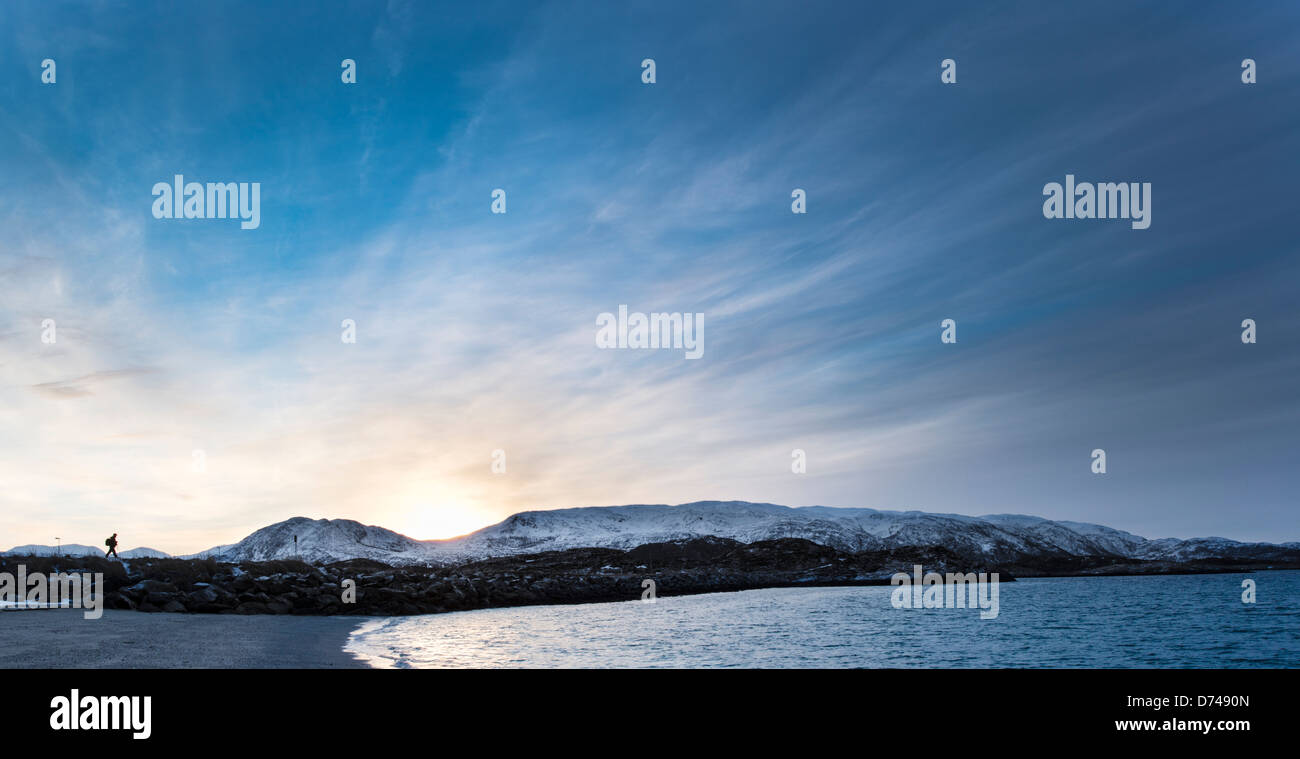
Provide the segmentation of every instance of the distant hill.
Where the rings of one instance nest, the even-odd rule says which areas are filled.
[[[60,546],[54,546],[30,544],[15,547],[0,554],[10,556],[53,556],[57,555],[72,556],[103,556],[108,547],[99,547],[76,544],[64,544]],[[140,558],[167,558],[171,556],[167,553],[146,547],[139,547],[128,550],[118,550],[118,556],[125,559]]]
[[[590,547],[630,549],[641,545],[715,536],[747,543],[785,538],[801,538],[842,551],[853,552],[922,546],[941,546],[962,555],[993,563],[1078,555],[1181,562],[1214,558],[1260,561],[1300,559],[1300,543],[1244,543],[1223,538],[1149,539],[1102,525],[1052,520],[1026,515],[993,514],[980,517],[912,511],[885,511],[866,508],[790,507],[764,503],[707,501],[677,505],[633,505],[522,512],[469,535],[447,540],[420,541],[383,528],[344,519],[319,520],[297,517],[262,528],[237,543],[213,548],[194,556],[229,561],[258,561],[299,557],[314,563],[368,558],[392,564],[444,564],[527,553]]]
[[[350,519],[314,520],[302,517],[296,517],[260,529],[237,543],[213,548],[184,558],[214,558],[221,561],[259,561],[298,558],[311,562],[328,562],[359,558],[372,559],[395,564],[425,563],[431,558],[428,544],[379,527],[363,525]]]

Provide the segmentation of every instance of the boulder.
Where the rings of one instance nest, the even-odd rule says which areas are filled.
[[[110,609],[127,610],[135,610],[137,607],[136,603],[129,597],[123,594],[117,593],[108,596],[106,600],[105,606]]]
[[[157,593],[175,593],[179,589],[172,583],[154,579],[146,579],[122,589],[125,591],[140,594]]]

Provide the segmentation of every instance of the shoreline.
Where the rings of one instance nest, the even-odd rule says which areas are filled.
[[[373,669],[386,668],[362,652],[348,650],[354,635],[401,618],[539,606],[585,606],[591,604],[631,602],[635,599],[594,599],[578,601],[495,605],[420,614],[308,615],[156,613],[106,608],[100,620],[85,620],[80,609],[13,610],[0,612],[0,623],[4,626],[6,645],[0,653],[0,669]],[[826,582],[822,581],[677,593],[661,597],[727,594],[773,589],[887,586],[887,581]],[[1021,579],[1051,579],[1223,574],[1245,574],[1262,571],[1297,571],[1289,568],[1252,570],[1130,574],[1044,575]]]
[[[153,613],[107,609],[100,620],[86,620],[80,610],[45,609],[0,611],[0,624],[4,628],[5,645],[0,652],[0,669],[370,669],[362,660],[344,650],[353,631],[369,618],[362,617],[186,614]]]
[[[616,602],[656,594],[664,597],[773,588],[889,586],[895,573],[911,576],[917,566],[942,574],[998,574],[1002,583],[1034,578],[1152,576],[1252,573],[1300,568],[1300,557],[1293,561],[1196,560],[1184,562],[1116,561],[1109,557],[1060,557],[1035,562],[981,563],[940,547],[848,554],[798,538],[744,544],[722,539],[699,539],[680,543],[644,545],[630,551],[592,548],[507,556],[448,567],[386,564],[361,558],[317,566],[293,559],[231,564],[211,560],[137,559],[128,565],[96,558],[2,557],[0,571],[103,576],[104,605],[111,610],[229,616],[343,617],[348,618],[408,616],[478,609]],[[222,623],[237,630],[237,623]]]
[[[439,611],[412,613],[371,613],[345,617],[371,621],[426,616],[449,615],[494,610],[559,606],[581,606],[597,604],[635,602],[641,599],[620,596],[594,598],[579,600],[557,600],[526,603],[503,603]],[[658,598],[688,597],[717,594],[731,594],[774,589],[848,588],[855,587],[891,587],[890,579],[788,582],[730,587],[717,587],[681,592],[659,593]],[[1157,572],[1136,572],[1023,575],[998,581],[1005,584],[1028,580],[1051,579],[1097,579],[1127,577],[1154,577],[1247,574],[1258,572],[1271,572],[1300,571],[1297,567],[1222,569]]]

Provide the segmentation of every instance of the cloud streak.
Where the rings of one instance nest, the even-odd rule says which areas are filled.
[[[697,34],[681,33],[684,7],[661,13],[550,3],[522,17],[433,19],[423,5],[369,6],[355,30],[266,11],[240,45],[228,42],[231,20],[191,8],[149,25],[147,7],[125,11],[113,25],[130,44],[80,46],[61,61],[59,90],[9,86],[0,169],[19,180],[0,191],[0,221],[15,234],[0,242],[1,532],[14,543],[47,542],[50,523],[88,543],[113,530],[175,553],[202,550],[292,515],[357,518],[428,539],[473,530],[521,509],[720,498],[983,514],[1015,511],[1112,525],[1141,534],[1287,540],[1292,495],[1298,322],[1287,283],[1298,280],[1275,156],[1295,153],[1296,79],[1275,67],[1275,82],[1246,101],[1197,29],[1289,56],[1269,19],[1225,21],[1214,11],[1141,48],[1123,47],[1091,13],[1066,25],[1057,11],[1022,5],[1016,29],[895,10],[874,24],[867,10],[832,6],[792,22],[779,4],[691,10]],[[1153,229],[1050,226],[1039,214],[1041,185],[1070,171],[1154,181]],[[149,186],[173,173],[263,182],[263,226],[255,232],[157,223],[149,215]],[[704,312],[708,324],[704,359],[684,362],[679,351],[597,351],[594,318],[623,304],[632,310]],[[208,23],[202,79],[223,71],[211,102],[122,56],[180,57],[180,32]],[[960,85],[938,85],[938,61],[959,46]],[[26,8],[20,28],[88,24]],[[337,83],[338,49],[359,61],[356,89]],[[1247,315],[1261,323],[1261,344],[1241,346],[1235,326]],[[1113,473],[1091,479],[1088,453],[1107,447]],[[117,65],[130,75],[87,93],[95,71]],[[660,82],[642,86],[637,65],[648,54],[660,61]],[[809,214],[789,213],[792,188],[808,190]],[[1226,188],[1214,217],[1197,185]],[[957,319],[959,343],[940,344],[939,321]],[[509,213],[491,215],[489,192],[507,189]],[[808,451],[808,474],[790,473],[791,449]],[[58,321],[58,344],[40,342],[42,319]],[[21,69],[23,46],[0,45],[5,62]],[[491,473],[491,451],[506,451],[507,474]],[[343,319],[357,323],[356,344],[340,341]],[[1173,73],[1159,62],[1177,54],[1187,65]]]

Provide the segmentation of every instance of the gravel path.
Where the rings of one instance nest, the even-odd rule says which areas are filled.
[[[368,618],[303,616],[176,614],[106,610],[100,620],[84,620],[81,610],[0,611],[0,668],[255,668],[354,668],[366,666],[342,650],[350,633]]]

